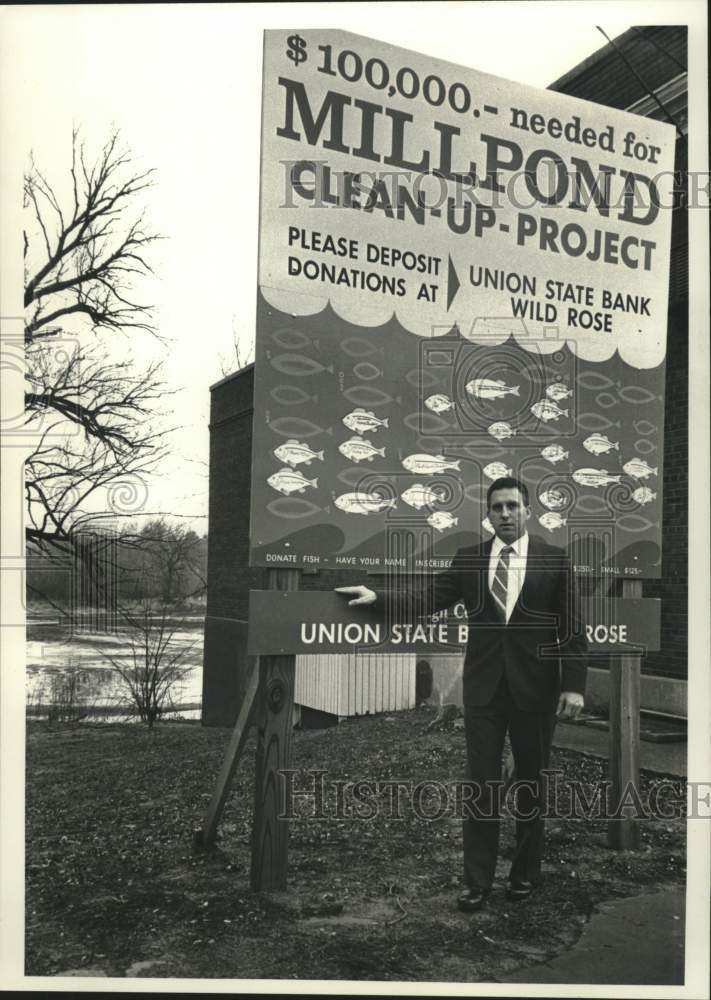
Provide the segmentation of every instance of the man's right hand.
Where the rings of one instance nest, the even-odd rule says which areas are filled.
[[[362,584],[357,586],[350,586],[334,588],[337,593],[349,595],[354,595],[353,599],[348,601],[348,606],[368,605],[373,604],[376,600],[376,593]]]

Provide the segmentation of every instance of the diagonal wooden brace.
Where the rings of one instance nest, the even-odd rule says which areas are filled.
[[[217,830],[232,783],[233,778],[245,745],[254,713],[256,698],[259,687],[259,661],[257,661],[248,679],[244,697],[217,780],[202,828],[195,833],[194,847],[206,849],[214,845]]]

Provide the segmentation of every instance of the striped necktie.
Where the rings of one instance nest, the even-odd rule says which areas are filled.
[[[509,546],[504,547],[501,551],[491,588],[492,597],[494,598],[497,614],[502,623],[506,623],[507,619],[506,612],[507,606],[509,567],[510,556],[514,546]]]

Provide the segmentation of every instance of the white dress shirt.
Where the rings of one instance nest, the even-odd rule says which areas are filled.
[[[490,555],[488,579],[489,589],[491,591],[501,552],[509,544],[513,549],[509,557],[509,566],[506,611],[506,623],[510,620],[511,615],[520,595],[523,586],[526,570],[529,539],[528,533],[524,532],[515,542],[507,543],[501,540],[498,535],[494,537]]]

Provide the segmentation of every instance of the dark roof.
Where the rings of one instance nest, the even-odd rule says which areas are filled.
[[[550,85],[549,89],[623,110],[649,93],[639,82],[614,47],[606,41],[598,50]],[[686,70],[687,62],[687,27],[673,26],[633,27],[612,40],[649,88],[654,90]]]
[[[227,375],[213,384],[211,384],[209,388],[211,392],[215,389],[243,375],[254,368],[254,361],[240,369]]]

